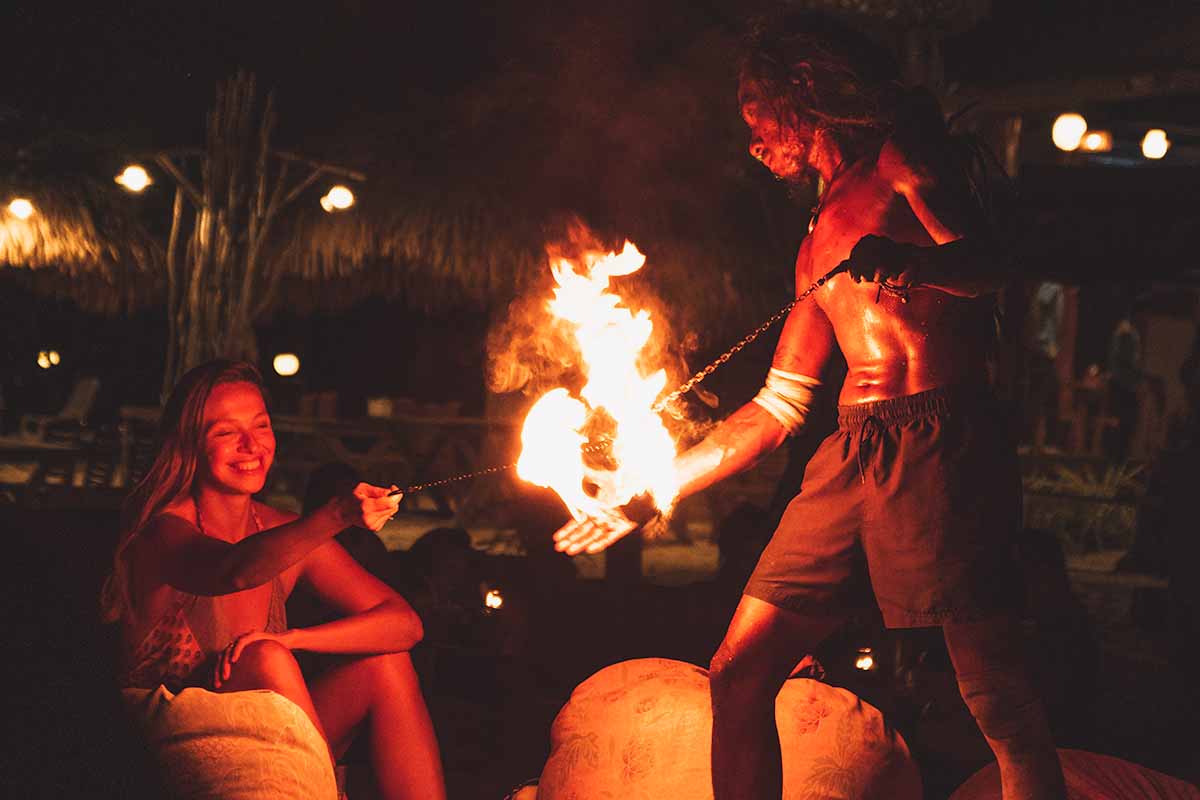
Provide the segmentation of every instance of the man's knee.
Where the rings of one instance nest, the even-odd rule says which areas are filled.
[[[742,703],[774,698],[781,686],[771,684],[767,665],[746,651],[723,643],[711,659],[708,672],[711,699],[714,705],[731,702]]]
[[[1021,671],[988,670],[979,672],[958,674],[957,678],[961,696],[981,730],[989,739],[1004,740],[1020,734],[1032,724],[1040,723],[1043,712],[1036,693],[1026,675]]]

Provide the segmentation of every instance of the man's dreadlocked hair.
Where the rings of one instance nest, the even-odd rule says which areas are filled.
[[[739,62],[739,78],[755,82],[763,98],[774,107],[780,119],[810,120],[835,138],[848,161],[860,158],[892,137],[907,154],[926,155],[947,167],[942,178],[960,182],[961,191],[975,213],[970,215],[968,235],[1012,240],[1025,228],[1016,189],[990,148],[974,133],[951,132],[954,121],[947,122],[936,97],[928,89],[903,86],[898,65],[886,49],[846,25],[826,15],[787,7],[752,21],[743,40]]]
[[[753,20],[743,41],[739,63],[739,75],[757,84],[764,98],[787,118],[808,119],[832,134],[852,157],[884,139],[896,126],[897,105],[904,93],[896,63],[887,51],[848,27],[827,16],[790,9]]]
[[[846,158],[851,161],[865,155],[892,136],[907,153],[924,154],[950,167],[948,178],[960,180],[978,212],[977,221],[988,229],[1007,228],[1013,223],[1014,190],[997,159],[979,138],[969,133],[952,133],[937,99],[928,89],[903,86],[898,65],[887,49],[828,15],[786,7],[751,21],[741,47],[738,76],[756,83],[764,99],[785,119],[810,120],[836,139]]]

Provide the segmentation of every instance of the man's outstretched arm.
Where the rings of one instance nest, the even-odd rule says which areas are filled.
[[[693,494],[749,467],[774,450],[803,424],[807,399],[818,382],[804,376],[820,374],[834,347],[833,329],[824,313],[812,300],[796,306],[785,323],[766,385],[756,398],[741,407],[720,423],[701,441],[677,457],[674,462],[681,485],[680,498]],[[554,534],[555,549],[571,555],[600,552],[648,520],[633,521],[619,508],[602,515],[569,523]]]

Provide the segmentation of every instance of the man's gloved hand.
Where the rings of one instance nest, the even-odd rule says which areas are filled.
[[[887,289],[905,291],[918,283],[924,248],[909,244],[901,243],[885,237],[871,234],[861,238],[853,248],[848,258],[838,267],[845,271],[857,282],[865,281],[878,283]]]

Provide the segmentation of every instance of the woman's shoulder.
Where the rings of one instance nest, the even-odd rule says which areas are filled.
[[[190,499],[171,503],[166,506],[148,521],[142,532],[150,534],[166,529],[172,529],[184,526],[194,529],[198,527],[195,507]]]
[[[294,521],[301,516],[297,513],[277,508],[255,500],[253,503],[253,507],[261,522],[264,529],[270,528],[285,524]]]

